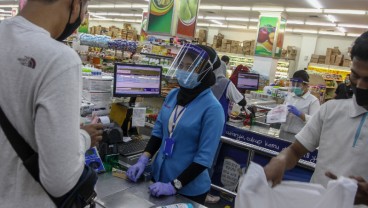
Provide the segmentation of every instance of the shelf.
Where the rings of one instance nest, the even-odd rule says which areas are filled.
[[[168,56],[159,55],[147,53],[141,53],[139,54],[144,55],[150,57],[164,58],[167,59],[174,59],[174,57]]]
[[[326,87],[326,89],[336,89],[336,87]]]
[[[331,79],[323,79],[326,81],[330,81],[343,82],[343,80],[339,80]]]

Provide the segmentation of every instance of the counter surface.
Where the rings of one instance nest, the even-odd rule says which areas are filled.
[[[162,206],[180,203],[190,203],[196,208],[207,208],[180,195],[171,196],[158,198],[150,196],[148,190],[149,182],[134,183],[112,176],[111,173],[106,173],[99,175],[99,179],[96,185],[97,198],[96,199],[97,207],[116,208],[149,208]]]

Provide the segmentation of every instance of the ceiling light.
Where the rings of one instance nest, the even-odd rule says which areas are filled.
[[[258,30],[258,27],[256,26],[248,26],[248,29],[251,30]]]
[[[339,27],[344,27],[353,28],[357,28],[368,29],[368,25],[364,25],[350,24],[338,24]]]
[[[314,26],[322,26],[331,27],[335,27],[336,25],[335,23],[331,23],[317,22],[307,22],[304,24]]]
[[[280,12],[284,11],[284,8],[280,7],[254,7],[253,6],[252,11],[265,11],[276,12]]]
[[[216,20],[209,20],[212,22],[216,24],[222,25],[223,23]]]
[[[249,11],[252,9],[249,7],[236,7],[224,6],[223,5],[222,10],[227,10],[242,11]]]
[[[337,27],[337,29],[341,32],[346,33],[347,32],[345,28],[341,27]]]
[[[0,8],[18,8],[18,5],[0,5]]]
[[[208,26],[210,25],[206,23],[198,23],[197,26],[209,27]]]
[[[350,37],[359,37],[362,35],[358,33],[348,33],[347,36]]]
[[[204,16],[198,16],[197,19],[204,19]]]
[[[6,10],[0,9],[0,12],[4,12]]]
[[[247,18],[231,18],[227,17],[226,20],[229,21],[236,21],[247,22],[250,20]]]
[[[213,16],[206,16],[205,19],[208,20],[225,20],[225,17]]]
[[[210,27],[214,27],[227,28],[227,26],[226,25],[214,24],[210,24]]]
[[[205,5],[201,5],[200,4],[199,9],[204,10],[221,10],[221,6],[215,6]]]
[[[148,5],[144,4],[132,4],[131,8],[148,8]]]
[[[239,29],[247,29],[247,27],[246,26],[236,25],[228,25],[228,28]]]
[[[106,17],[101,16],[93,14],[89,14],[93,17],[95,17],[101,19],[106,19]]]
[[[249,19],[249,22],[258,22],[260,20],[258,19]]]
[[[304,25],[304,21],[298,20],[287,20],[287,24],[303,25]]]
[[[308,30],[298,29],[294,29],[293,32],[296,33],[303,33],[316,34],[319,32],[315,30]]]
[[[330,21],[333,23],[337,22],[336,18],[332,15],[326,15],[326,16],[329,20]]]
[[[322,9],[323,7],[319,1],[317,0],[307,0],[308,3],[313,7],[318,9]]]
[[[330,35],[341,36],[345,36],[345,33],[339,32],[333,32],[323,31],[319,31],[319,34],[324,35]]]
[[[303,13],[322,13],[322,9],[316,9],[300,8],[286,8],[287,13],[288,12]]]
[[[365,15],[366,13],[366,11],[362,10],[348,10],[332,9],[324,9],[324,13],[339,14],[350,14],[361,15]]]
[[[293,32],[293,30],[291,29],[286,29],[286,32]]]
[[[100,5],[89,5],[88,8],[115,8],[115,5],[111,4],[104,4]]]

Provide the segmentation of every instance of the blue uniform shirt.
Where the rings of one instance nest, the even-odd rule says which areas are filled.
[[[213,94],[210,89],[204,91],[188,105],[180,120],[178,122],[172,136],[175,141],[172,158],[165,158],[163,152],[165,143],[162,143],[152,167],[152,174],[155,181],[160,182],[170,182],[177,178],[192,162],[197,163],[206,167],[211,168],[220,140],[225,120],[223,110],[220,104]],[[177,100],[177,96],[179,89],[174,89],[169,94],[165,100],[154,127],[151,135],[164,139],[169,137],[168,123],[171,115],[176,106]],[[207,168],[201,174],[188,184],[181,189],[178,193],[189,196],[197,196],[209,191],[211,182]]]

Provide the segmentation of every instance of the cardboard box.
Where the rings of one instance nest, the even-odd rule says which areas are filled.
[[[334,64],[336,60],[336,55],[332,55],[330,56],[330,60],[329,64]]]
[[[344,57],[344,55],[339,55],[336,57],[335,64],[333,65],[340,66],[342,64]]]
[[[343,67],[351,67],[352,63],[353,62],[349,59],[345,59],[343,62]]]

